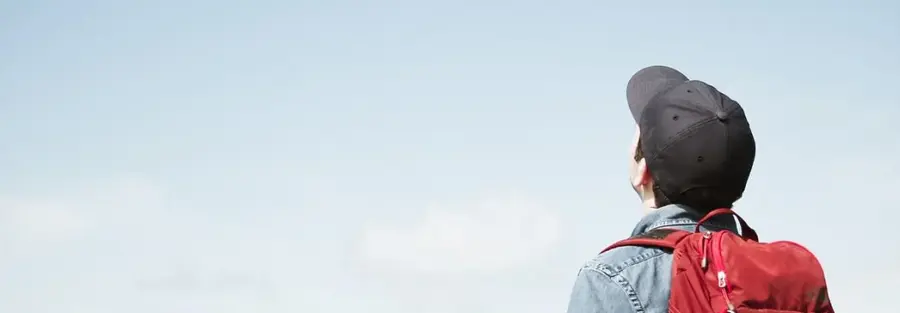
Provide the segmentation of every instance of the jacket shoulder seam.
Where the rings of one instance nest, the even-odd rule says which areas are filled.
[[[595,271],[603,273],[611,278],[619,274],[626,269],[638,265],[656,257],[666,254],[666,252],[661,248],[645,248],[638,254],[619,262],[603,262],[602,257],[608,253],[624,247],[616,248],[601,254],[596,257],[593,262],[585,267]]]
[[[623,275],[617,274],[618,275],[607,276],[610,280],[621,288],[627,298],[633,309],[635,313],[644,313],[645,311],[643,306],[639,298],[637,293],[630,283]]]

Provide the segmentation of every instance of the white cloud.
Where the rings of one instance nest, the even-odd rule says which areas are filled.
[[[6,200],[0,202],[2,217],[0,221],[10,239],[25,241],[46,242],[55,242],[76,237],[88,228],[88,221],[83,217],[73,212],[64,204],[46,200]]]
[[[21,312],[238,312],[259,311],[248,307],[270,301],[266,296],[279,284],[294,283],[305,269],[302,265],[305,249],[288,250],[295,245],[279,236],[282,232],[270,228],[292,226],[273,223],[274,217],[254,221],[210,215],[208,211],[184,209],[160,188],[143,180],[126,178],[85,183],[31,193],[0,192],[0,276],[9,278],[0,282],[0,311]]]
[[[545,254],[554,246],[559,236],[559,219],[554,212],[545,209],[534,203],[516,195],[490,198],[475,204],[457,207],[433,207],[428,209],[423,218],[415,225],[374,225],[365,229],[362,238],[361,251],[364,259],[377,266],[401,268],[432,272],[509,269],[524,266]]]
[[[161,198],[159,190],[153,186],[142,181],[133,179],[122,179],[106,184],[84,185],[64,190],[60,190],[33,195],[15,194],[0,195],[0,229],[2,229],[2,238],[6,243],[22,249],[38,249],[47,244],[60,243],[81,239],[99,228],[125,224],[129,221],[137,221],[147,213],[149,208],[158,208]]]

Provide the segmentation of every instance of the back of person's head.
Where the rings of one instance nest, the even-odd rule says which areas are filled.
[[[755,141],[746,116],[740,104],[707,83],[689,79],[677,70],[662,66],[653,66],[638,71],[628,83],[627,92],[628,103],[638,129],[634,145],[634,159],[631,176],[632,185],[650,209],[670,204],[684,205],[699,211],[706,211],[718,208],[729,208],[743,195],[755,158]]]

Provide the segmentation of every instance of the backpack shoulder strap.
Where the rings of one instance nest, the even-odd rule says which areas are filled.
[[[736,213],[730,209],[726,208],[721,208],[712,211],[708,213],[699,221],[695,227],[694,231],[699,232],[701,226],[706,222],[716,216],[728,214],[732,215],[737,218],[740,224],[741,229],[741,233],[740,233],[743,238],[758,242],[759,241],[757,233],[749,226],[745,220]]]
[[[681,230],[662,228],[658,228],[617,242],[604,249],[601,253],[617,247],[626,246],[640,246],[657,247],[670,249],[674,249],[681,240],[682,240],[693,233]]]

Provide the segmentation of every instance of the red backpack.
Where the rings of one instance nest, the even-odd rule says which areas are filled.
[[[730,209],[718,209],[709,213],[699,221],[693,232],[670,229],[655,229],[648,232],[613,244],[603,251],[622,246],[644,246],[665,248],[673,251],[672,280],[668,313],[777,313],[799,312],[834,313],[828,294],[823,269],[815,256],[801,245],[788,241],[761,243],[755,231],[741,218]],[[738,218],[744,238],[730,231],[699,232],[699,227],[711,218],[723,214],[733,214]]]

